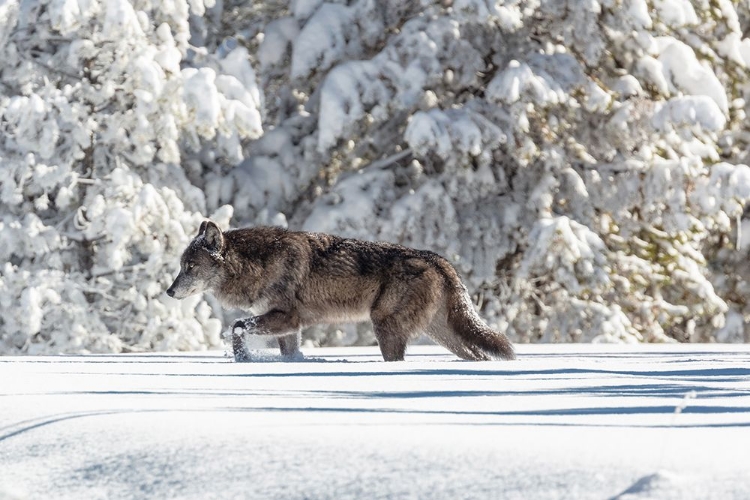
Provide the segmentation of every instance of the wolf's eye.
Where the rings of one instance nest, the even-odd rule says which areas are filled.
[[[191,262],[187,264],[187,269],[190,270],[194,268],[195,267],[195,263],[193,262]]]

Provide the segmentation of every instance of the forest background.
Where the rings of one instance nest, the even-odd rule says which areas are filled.
[[[726,0],[401,1],[383,0],[260,2],[198,0],[0,0],[0,353],[108,352],[220,348],[222,330],[239,313],[223,310],[209,293],[178,302],[163,293],[178,271],[181,252],[206,216],[226,227],[266,224],[395,242],[438,252],[450,259],[462,275],[483,318],[518,342],[747,342],[750,224],[743,218],[750,195],[748,96],[750,89],[750,5]],[[304,331],[306,345],[365,345],[375,342],[367,325],[335,326]]]

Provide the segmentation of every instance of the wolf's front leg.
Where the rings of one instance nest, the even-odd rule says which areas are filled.
[[[247,320],[238,320],[234,325],[232,331],[232,343],[234,358],[236,362],[246,362],[250,360],[244,342],[244,335],[245,331],[242,326],[238,326],[238,323]],[[248,320],[253,318],[247,318]]]
[[[248,361],[248,355],[244,343],[244,335],[248,334],[278,337],[282,355],[287,356],[295,356],[299,351],[299,339],[300,323],[297,314],[278,310],[274,310],[262,315],[238,320],[234,324],[232,330],[233,348],[235,360],[239,362]]]
[[[301,337],[299,329],[297,332],[286,336],[278,337],[278,341],[280,349],[281,355],[287,358],[294,359],[301,359],[300,344]]]

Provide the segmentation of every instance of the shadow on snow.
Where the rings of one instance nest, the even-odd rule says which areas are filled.
[[[674,414],[674,406],[597,407],[510,411],[421,410],[407,409],[326,407],[312,407],[230,407],[187,409],[174,409],[104,410],[55,414],[15,423],[0,429],[0,442],[49,425],[77,419],[116,415],[148,413],[232,413],[236,412],[251,413],[271,412],[286,413],[304,413],[308,412],[323,413],[392,414],[425,415],[442,415],[462,417],[473,416],[504,416],[508,417],[521,416],[576,416],[654,414]],[[470,422],[462,421],[452,422],[442,421],[438,422],[414,422],[408,425],[420,426],[425,425],[459,425],[500,426],[593,427],[618,428],[628,427],[645,428],[672,428],[677,429],[750,427],[750,421],[725,423],[705,423],[676,425],[658,424],[585,423],[565,422]],[[706,414],[750,414],[750,407],[716,406],[706,406],[696,405],[685,408],[681,413]]]

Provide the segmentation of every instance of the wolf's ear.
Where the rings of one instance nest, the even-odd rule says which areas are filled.
[[[202,235],[205,232],[208,221],[203,221],[201,224],[199,229],[198,236]]]
[[[220,228],[212,221],[205,221],[204,236],[207,247],[211,252],[222,252],[224,245],[224,237]]]

